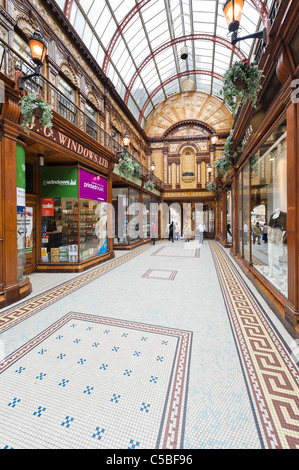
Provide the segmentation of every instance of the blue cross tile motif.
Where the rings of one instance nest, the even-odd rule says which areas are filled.
[[[168,341],[164,340],[162,340],[162,345],[168,345]]]
[[[59,384],[59,386],[65,387],[68,382],[69,384],[69,380],[63,379],[62,380]]]
[[[108,367],[108,365],[106,364],[102,364],[100,367],[101,370],[106,370]]]
[[[105,429],[100,429],[100,427],[96,427],[96,431],[95,432],[92,436],[92,437],[97,439],[100,440],[102,439],[103,435],[103,434],[105,431]]]
[[[63,357],[67,356],[64,354],[60,353],[60,355],[56,357],[58,358],[56,359],[61,359],[62,361]]]
[[[90,331],[94,328],[90,326],[85,329],[88,331]]]
[[[48,350],[45,349],[40,349],[42,350],[37,353],[42,355]]]
[[[151,383],[157,383],[158,377],[151,376],[150,380],[148,381]]]
[[[55,338],[58,340],[59,340],[64,337],[63,336],[63,335],[59,335]]]
[[[80,358],[80,360],[76,363],[80,364],[84,364],[85,361],[86,363],[86,359]]]
[[[128,335],[128,333],[124,333],[123,332],[122,337],[127,337]]]
[[[78,325],[76,324],[72,323],[74,324],[70,325],[70,327],[74,328]]]
[[[109,334],[110,330],[107,330],[107,328],[104,332],[104,334]]]
[[[15,449],[12,447],[8,447],[10,446],[6,445],[2,448],[5,449]]]
[[[139,447],[140,443],[137,441],[135,441],[132,439],[131,438],[128,449],[136,449],[134,448]]]
[[[77,339],[77,338],[72,342],[78,344],[81,340],[82,339]]]
[[[112,398],[110,400],[111,402],[118,403],[119,401],[120,395],[114,394],[113,394]]]
[[[112,350],[113,351],[117,352],[119,349],[119,347],[114,346]]]
[[[147,337],[143,337],[142,336],[141,341],[147,341],[148,338]]]
[[[20,365],[19,369],[18,369],[14,372],[17,373],[21,374],[26,368],[21,366]]]
[[[132,370],[125,369],[125,371],[123,375],[130,376],[131,376],[132,372]]]
[[[12,401],[13,402],[8,403],[8,406],[11,406],[13,409],[16,405],[16,404],[20,402],[22,400],[15,397]]]
[[[42,379],[48,374],[44,373],[41,372],[37,377],[36,375],[36,379],[40,380],[44,380]]]
[[[82,392],[87,394],[90,395],[92,391],[94,388],[95,387],[86,386],[86,389]]]
[[[73,423],[74,419],[75,418],[71,418],[68,416],[66,416],[65,421],[64,420],[61,424],[61,426],[66,426],[64,427],[69,428],[72,421]]]
[[[150,404],[145,404],[145,402],[142,402],[142,404],[140,410],[141,411],[145,411],[147,413],[149,412]]]
[[[46,408],[42,408],[40,405],[37,410],[37,411],[34,412],[33,415],[39,417],[42,415],[40,414],[46,410]]]
[[[92,345],[92,347],[96,347],[97,348],[98,347],[100,343],[98,342],[94,342]]]
[[[163,362],[164,357],[163,356],[159,356],[159,354],[156,359],[156,361],[161,362]]]
[[[135,351],[133,355],[134,356],[135,356],[139,357],[141,353],[140,351],[138,352],[139,351]]]

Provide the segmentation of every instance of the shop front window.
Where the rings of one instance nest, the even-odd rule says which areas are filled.
[[[226,196],[226,212],[227,210],[226,217],[226,239],[230,244],[232,241],[232,198],[232,194],[230,190],[228,190]]]
[[[142,214],[139,199],[139,192],[134,190],[130,188],[129,191],[129,197],[128,220],[128,224],[129,238],[131,243],[134,243],[140,240],[140,223],[142,219]]]
[[[238,233],[237,248],[239,253],[243,255],[243,248],[242,243],[243,235],[243,231],[242,210],[242,173],[241,171],[238,175],[237,199],[238,209]],[[248,238],[248,233],[247,236]]]
[[[254,233],[253,228],[250,223],[249,197],[249,163],[243,168],[243,226],[243,251],[244,257],[246,261],[250,262],[250,246],[251,234]],[[254,230],[258,230],[255,227]]]
[[[42,226],[42,238],[41,261],[45,263],[78,263],[107,252],[108,247],[107,238],[107,180],[98,175],[82,169],[62,167],[44,167],[42,171],[42,195],[41,204]]]
[[[127,216],[128,196],[129,188],[113,188],[112,193],[112,202],[114,210],[114,235],[113,240],[114,244],[129,244],[128,231],[128,220]]]
[[[252,158],[251,163],[252,167],[251,178],[251,222],[252,226],[258,225],[261,230],[260,235],[256,235],[255,242],[252,246],[252,262],[255,268],[282,294],[287,297],[287,289],[288,285],[287,272],[287,142],[286,121],[283,121],[267,139],[259,150]]]
[[[150,227],[151,207],[151,197],[145,194],[143,196],[143,232],[142,234],[143,238],[150,238]]]

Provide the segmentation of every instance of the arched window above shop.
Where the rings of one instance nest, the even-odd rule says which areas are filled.
[[[66,80],[61,76],[59,76],[58,79],[58,88],[68,99],[74,103],[76,99],[76,91],[74,87]]]

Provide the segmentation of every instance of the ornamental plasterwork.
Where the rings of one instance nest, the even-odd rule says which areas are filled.
[[[192,136],[190,135],[197,136],[202,136],[206,135],[206,133],[197,129],[192,129],[188,128],[190,129],[183,129],[178,131],[171,134],[173,136]]]
[[[36,26],[31,19],[22,14],[19,15],[15,17],[17,26],[19,27],[21,31],[23,31],[26,35],[27,36],[31,36],[34,32],[36,30]]]
[[[146,133],[149,137],[159,137],[163,135],[168,128],[181,121],[196,120],[207,123],[210,127],[229,132],[233,124],[233,119],[229,110],[220,99],[206,93],[197,92],[177,93],[158,105],[149,116],[144,129]],[[189,135],[195,135],[192,130]],[[182,136],[189,134],[182,133]],[[198,136],[200,131],[196,131]]]
[[[177,150],[179,146],[179,144],[169,144],[169,152],[171,153],[175,153]]]

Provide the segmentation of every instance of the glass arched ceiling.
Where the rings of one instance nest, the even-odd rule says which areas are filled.
[[[76,31],[106,74],[110,79],[136,119],[144,127],[146,118],[159,103],[174,93],[184,90],[183,82],[191,71],[198,71],[188,76],[195,81],[195,89],[217,96],[221,87],[220,77],[238,57],[231,47],[209,39],[210,35],[230,42],[226,21],[223,12],[223,0],[55,0],[65,13]],[[250,34],[262,28],[261,16],[251,0],[245,0],[241,23],[241,37]],[[236,47],[250,60],[254,50],[254,39],[241,41]],[[183,46],[188,46],[188,60],[180,59],[180,51]],[[262,0],[268,9],[273,0]],[[184,36],[189,36],[188,40],[180,41]],[[205,39],[197,35],[207,35]]]

